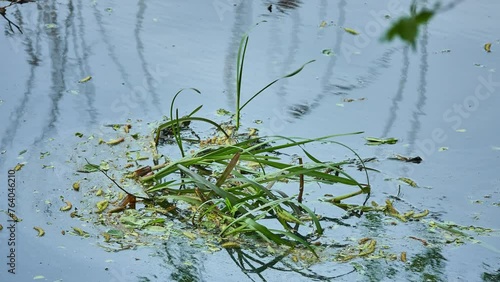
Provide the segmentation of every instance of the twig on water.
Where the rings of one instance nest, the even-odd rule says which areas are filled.
[[[137,196],[129,192],[120,186],[114,179],[109,176],[106,172],[99,168],[99,166],[92,164],[85,158],[86,161],[89,165],[98,170],[102,173],[110,180],[121,190],[128,195],[145,200],[153,201],[154,200],[148,197]]]

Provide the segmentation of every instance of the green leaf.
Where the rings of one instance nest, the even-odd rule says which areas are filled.
[[[110,168],[109,163],[105,161],[101,161],[101,163],[99,167],[101,170],[108,171]]]
[[[218,187],[214,184],[210,182],[203,177],[190,170],[182,165],[178,164],[178,168],[195,180],[195,184],[201,189],[205,189],[208,188],[212,190],[222,198],[226,198],[234,205],[238,202],[238,198],[234,195],[229,193],[223,189],[222,189]]]
[[[351,28],[344,28],[345,31],[349,33],[354,35],[358,35],[359,33],[359,32]]]
[[[120,230],[115,229],[111,229],[106,232],[107,233],[112,237],[119,238],[124,238],[125,236],[124,232]]]
[[[390,144],[392,145],[397,143],[398,141],[398,139],[394,138],[381,138],[369,137],[365,137],[365,141],[366,139],[367,141],[366,145],[375,145]]]
[[[279,236],[270,231],[268,228],[258,223],[254,220],[250,218],[245,218],[245,223],[255,231],[258,232],[266,238],[280,245],[290,245],[290,242],[287,241],[283,239]]]
[[[83,168],[77,170],[77,172],[84,173],[88,173],[95,172],[99,171],[99,166],[94,164],[87,164],[83,166]]]
[[[383,40],[390,41],[397,37],[408,43],[415,49],[416,40],[418,35],[419,26],[427,23],[433,16],[435,12],[431,10],[424,9],[417,13],[416,10],[416,6],[412,4],[411,11],[411,15],[402,17],[392,25],[383,38]]]
[[[420,13],[416,15],[416,22],[419,24],[425,24],[433,17],[434,13],[433,11],[423,9]]]

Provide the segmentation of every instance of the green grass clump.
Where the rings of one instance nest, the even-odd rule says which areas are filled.
[[[254,233],[278,244],[292,245],[299,242],[312,250],[306,236],[298,234],[298,226],[310,221],[314,227],[313,236],[320,236],[323,231],[318,218],[310,208],[303,204],[298,197],[273,188],[275,183],[294,182],[303,186],[303,182],[313,181],[330,185],[341,184],[352,186],[355,190],[350,197],[369,192],[367,186],[358,182],[341,168],[346,162],[330,162],[320,161],[302,147],[308,143],[341,144],[331,139],[341,135],[332,135],[315,139],[293,138],[279,136],[255,137],[239,141],[233,139],[230,145],[223,144],[200,149],[189,155],[169,163],[152,175],[141,178],[141,182],[149,185],[146,192],[155,198],[165,201],[184,201],[196,207],[192,216],[200,223],[204,217],[212,221],[215,217],[219,222],[219,235],[224,236],[247,233]],[[303,164],[291,163],[281,158],[278,152],[291,148],[299,148],[310,161]],[[283,229],[269,229],[258,221],[274,219]]]
[[[293,246],[301,244],[316,254],[311,244],[312,239],[321,236],[323,232],[319,217],[314,213],[312,208],[302,203],[305,182],[315,182],[331,185],[346,185],[352,187],[354,192],[334,198],[334,203],[339,203],[345,199],[370,192],[368,174],[365,183],[360,183],[342,169],[347,162],[322,161],[307,151],[305,145],[319,142],[325,146],[336,145],[347,148],[363,163],[362,159],[350,148],[334,139],[340,136],[358,134],[362,132],[324,136],[319,138],[305,138],[278,136],[258,136],[255,132],[246,134],[238,134],[241,110],[264,91],[278,81],[298,74],[311,60],[294,71],[269,83],[243,103],[241,90],[245,57],[249,36],[245,34],[240,43],[237,60],[235,125],[231,123],[220,124],[212,120],[196,115],[203,106],[198,106],[187,115],[180,117],[178,109],[174,107],[176,98],[184,89],[175,94],[170,107],[170,120],[156,128],[154,143],[155,155],[159,156],[157,148],[161,135],[166,132],[175,142],[180,151],[180,159],[158,165],[159,157],[155,158],[156,171],[150,175],[138,177],[154,204],[171,206],[183,201],[184,205],[176,205],[178,210],[184,207],[182,213],[176,213],[186,219],[186,213],[193,224],[204,227],[224,238],[237,238],[242,235],[257,235],[266,241],[282,245]],[[214,126],[220,137],[214,142],[199,143],[197,149],[185,150],[186,142],[194,143],[183,138],[181,134],[183,127],[193,121],[206,123]],[[293,162],[283,151],[292,149],[302,151],[305,161]],[[296,195],[285,192],[275,187],[284,182],[297,184]],[[308,231],[304,234],[298,231],[301,226],[308,226]],[[197,94],[201,94],[197,89],[189,88]]]

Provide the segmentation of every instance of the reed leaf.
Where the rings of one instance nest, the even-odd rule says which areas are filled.
[[[246,218],[245,221],[248,227],[252,228],[255,232],[259,233],[265,238],[274,242],[279,245],[285,245],[292,246],[291,242],[288,241],[283,239],[279,236],[270,231],[267,227],[258,223],[254,220],[250,218]]]
[[[288,78],[294,76],[300,72],[301,71],[302,71],[305,66],[313,62],[315,62],[315,60],[311,60],[302,65],[300,68],[288,74],[273,81],[260,90],[244,103],[239,109],[239,112],[255,98],[268,88],[277,82],[283,79]]]
[[[180,170],[187,174],[188,175],[194,180],[196,185],[200,188],[203,189],[208,188],[214,191],[220,197],[226,199],[228,199],[231,204],[234,205],[238,202],[239,199],[232,194],[227,192],[223,189],[215,185],[207,180],[203,177],[198,174],[195,173],[182,165],[179,164],[178,166]],[[242,212],[246,212],[246,210],[242,209]]]
[[[244,221],[251,215],[259,211],[268,210],[272,209],[277,206],[281,203],[291,200],[291,198],[283,198],[285,199],[281,199],[269,202],[263,205],[261,205],[243,214],[227,225],[220,233],[221,236],[233,225],[240,222],[240,221]]]

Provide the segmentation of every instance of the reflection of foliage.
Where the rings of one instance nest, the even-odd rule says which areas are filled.
[[[297,9],[302,3],[302,1],[298,0],[281,0],[276,3],[277,7],[280,12],[285,12],[286,10],[290,10]]]
[[[397,277],[398,271],[395,267],[382,260],[375,260],[367,260],[365,266],[368,271],[364,272],[365,277],[364,281],[383,281],[384,279],[388,279],[391,281],[397,281]]]
[[[445,257],[441,253],[441,248],[429,248],[425,253],[416,255],[413,258],[409,267],[410,270],[414,273],[421,273],[421,281],[441,281],[445,280],[444,277],[439,277],[443,274],[443,270],[445,266],[444,263],[446,261]]]
[[[391,28],[387,32],[384,39],[390,41],[394,39],[394,37],[398,37],[415,48],[416,39],[418,35],[418,30],[420,26],[425,24],[433,17],[438,7],[437,5],[434,10],[430,10],[426,8],[424,8],[417,12],[416,2],[411,5],[410,11],[410,15],[399,18],[399,20],[393,24]]]
[[[396,37],[398,37],[415,48],[416,40],[418,35],[419,27],[428,23],[437,13],[441,13],[452,9],[459,4],[465,0],[460,0],[452,1],[446,5],[442,5],[438,2],[431,8],[423,8],[417,11],[417,1],[413,0],[410,8],[410,12],[409,16],[404,16],[399,18],[388,30],[384,36],[382,40],[391,41]]]
[[[481,275],[482,280],[486,282],[489,282],[500,281],[500,269],[498,269],[498,270],[492,273],[488,273],[486,272]]]
[[[308,266],[301,266],[287,259],[287,257],[293,250],[289,249],[283,253],[272,256],[264,255],[255,250],[229,249],[227,251],[234,263],[251,279],[250,275],[254,274],[264,281],[266,281],[262,275],[266,270],[271,269],[279,271],[288,272],[292,271],[306,278],[317,281],[330,281],[349,274],[355,271],[354,269],[346,273],[343,273],[336,276],[327,276],[321,275],[313,271]]]
[[[177,243],[169,242],[168,244],[164,242],[165,250],[165,254],[164,259],[167,266],[173,266],[173,271],[169,277],[168,281],[189,282],[199,281],[199,271],[196,266],[199,262],[195,255],[189,252],[187,248],[178,242]]]

